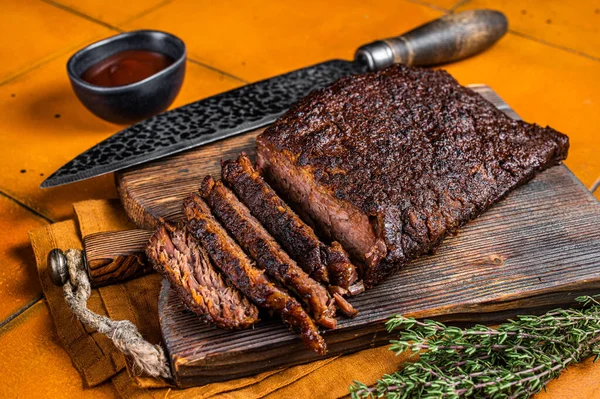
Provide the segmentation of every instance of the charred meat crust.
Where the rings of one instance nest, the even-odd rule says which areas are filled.
[[[258,309],[234,287],[229,284],[212,265],[205,251],[181,226],[166,223],[158,227],[151,237],[146,248],[146,253],[156,270],[166,278],[182,300],[186,307],[200,316],[206,321],[212,323],[221,328],[235,329],[240,328],[246,328],[258,321]]]
[[[292,297],[287,291],[278,287],[265,275],[263,271],[255,267],[252,262],[218,222],[213,217],[208,206],[199,195],[194,194],[184,201],[184,210],[188,220],[187,225],[188,232],[201,243],[216,267],[227,276],[230,282],[258,306],[271,310],[280,315],[284,322],[300,330],[300,336],[306,346],[323,355],[326,351],[326,344],[313,321],[297,300]]]
[[[268,275],[283,284],[305,302],[309,308],[317,324],[327,328],[335,328],[336,324],[335,315],[335,303],[322,285],[308,276],[283,250],[274,239],[264,228],[256,218],[252,216],[249,209],[239,201],[233,192],[223,185],[222,181],[216,181],[210,176],[206,176],[200,190],[200,194],[209,205],[213,214],[243,249],[255,260],[258,267],[265,270]]]
[[[348,255],[339,243],[334,241],[330,246],[321,244],[321,252],[327,266],[330,282],[330,284],[347,289],[358,280],[358,274],[356,269],[349,259]]]
[[[304,223],[264,180],[254,168],[245,154],[241,154],[236,161],[232,160],[224,161],[222,167],[222,178],[233,190],[252,213],[278,241],[305,272],[318,281],[329,282],[335,281],[335,284],[347,288],[356,280],[357,276],[356,270],[341,247],[330,248],[320,242],[313,230]]]
[[[515,188],[527,182],[538,172],[559,163],[566,158],[569,146],[568,137],[550,128],[511,119],[477,94],[461,86],[447,72],[396,65],[378,72],[343,78],[327,88],[315,91],[295,105],[257,138],[259,168],[305,211],[355,258],[362,262],[364,283],[369,287],[380,282],[390,273],[416,257],[435,248],[445,236],[480,214]]]

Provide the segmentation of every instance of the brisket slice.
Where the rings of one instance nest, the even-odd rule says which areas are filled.
[[[300,335],[305,345],[320,354],[324,354],[326,350],[326,345],[315,324],[297,300],[292,297],[285,289],[280,288],[270,281],[263,271],[255,267],[252,262],[243,251],[212,216],[208,206],[199,195],[194,194],[184,201],[184,210],[188,220],[187,227],[189,233],[200,242],[207,252],[215,265],[228,277],[229,281],[258,306],[273,311],[281,316],[284,322],[300,330]]]
[[[257,219],[253,217],[247,207],[241,203],[234,193],[224,186],[221,181],[216,181],[210,176],[206,176],[199,193],[209,205],[213,214],[244,250],[255,260],[258,267],[266,271],[268,275],[283,284],[301,298],[309,308],[317,324],[327,328],[335,328],[336,324],[335,315],[335,303],[329,295],[326,288],[308,276],[281,248],[275,240],[264,228]]]
[[[236,161],[230,160],[223,162],[222,169],[223,180],[232,188],[253,214],[279,242],[304,271],[317,280],[340,286],[346,289],[355,282],[358,276],[355,268],[340,245],[329,246],[322,244],[312,229],[305,224],[263,179],[253,167],[250,160],[242,153]]]
[[[348,251],[353,259],[362,263],[365,284],[370,287],[412,259],[435,248],[446,235],[480,214],[515,188],[531,179],[538,172],[566,159],[569,144],[566,136],[550,128],[511,119],[477,94],[461,86],[445,71],[395,65],[381,71],[343,78],[326,88],[313,92],[295,105],[257,138],[258,166],[290,200],[297,202],[315,221]]]
[[[199,315],[205,320],[212,323],[221,328],[233,329],[238,328],[247,328],[258,320],[258,309],[234,287],[229,284],[212,265],[205,251],[186,231],[171,224],[165,223],[159,227],[151,237],[146,248],[146,254],[151,261],[155,269],[167,279],[187,308]]]

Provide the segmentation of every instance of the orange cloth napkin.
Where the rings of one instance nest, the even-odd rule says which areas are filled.
[[[97,232],[129,229],[134,227],[124,213],[117,200],[92,200],[74,204],[76,221],[67,221],[45,226],[29,233],[36,259],[39,276],[46,300],[55,323],[58,336],[87,386],[94,386],[110,380],[123,398],[216,398],[257,398],[270,397],[293,398],[336,398],[348,395],[348,387],[355,379],[372,385],[382,374],[395,372],[407,356],[396,356],[385,347],[371,349],[349,355],[330,358],[303,365],[266,372],[250,377],[182,390],[176,389],[151,379],[130,376],[123,355],[114,347],[109,339],[98,333],[89,331],[74,318],[64,299],[62,290],[50,281],[47,271],[46,256],[52,248],[82,248],[81,237]],[[158,320],[157,305],[161,279],[159,275],[153,274],[119,284],[93,289],[87,305],[91,310],[118,320],[127,319],[135,324],[145,339],[153,343],[159,343],[161,338]],[[537,398],[600,398],[600,365],[595,365],[590,359],[582,364],[573,366],[557,380],[550,383],[547,392],[539,394]]]

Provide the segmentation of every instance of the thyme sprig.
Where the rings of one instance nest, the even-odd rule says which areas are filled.
[[[398,315],[390,319],[386,324],[388,331],[400,330],[398,339],[391,341],[390,349],[398,354],[410,350],[413,362],[406,363],[401,370],[381,377],[372,388],[356,380],[349,389],[353,399],[386,397],[392,399],[423,398],[482,398],[505,399],[527,398],[541,390],[547,382],[559,376],[560,372],[572,364],[594,355],[600,358],[600,304],[595,297],[577,297],[582,309],[557,309],[540,316],[519,316],[494,329],[480,325],[465,329],[447,325],[431,320],[420,321]]]

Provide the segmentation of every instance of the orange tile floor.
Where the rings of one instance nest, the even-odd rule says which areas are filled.
[[[526,120],[553,127],[570,135],[571,149],[567,165],[588,188],[594,190],[600,181],[600,95],[600,2],[552,0],[388,0],[280,1],[254,0],[211,2],[203,0],[138,0],[118,1],[96,0],[4,0],[0,6],[0,60],[0,229],[2,233],[0,254],[0,397],[111,397],[117,394],[109,384],[86,390],[56,338],[51,319],[38,282],[27,232],[41,225],[70,218],[75,200],[116,197],[112,175],[44,191],[38,188],[43,179],[74,156],[120,129],[93,116],[78,102],[69,84],[64,65],[71,54],[82,46],[120,31],[147,28],[166,30],[179,36],[187,43],[189,58],[184,86],[174,105],[179,105],[273,75],[332,58],[351,58],[357,46],[376,39],[395,35],[451,11],[475,8],[501,9],[509,18],[510,32],[491,49],[478,56],[446,67],[462,84],[487,83]],[[539,395],[548,398],[589,398],[589,390],[577,389],[599,381],[580,371],[593,366],[577,366],[549,385],[547,393]]]

